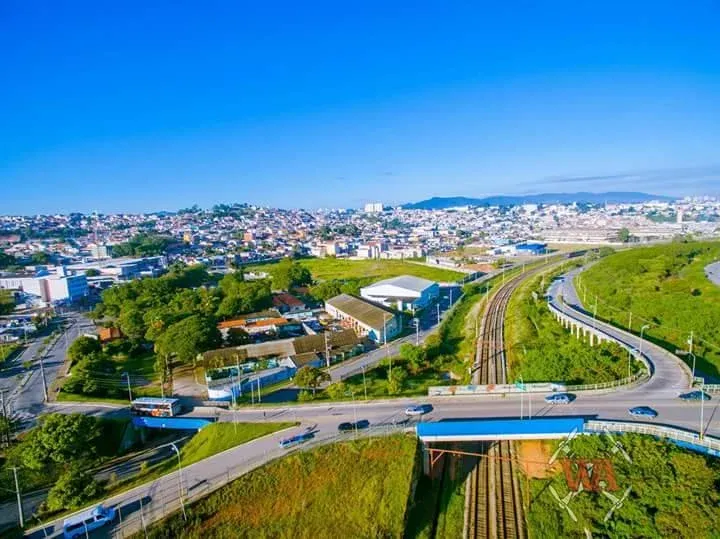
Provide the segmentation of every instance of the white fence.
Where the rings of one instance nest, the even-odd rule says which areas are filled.
[[[665,439],[670,439],[695,445],[702,447],[712,452],[717,456],[720,456],[720,439],[714,437],[706,436],[700,437],[699,434],[671,427],[641,423],[613,421],[599,420],[590,420],[585,423],[584,432],[592,432],[601,433],[605,432],[618,433],[633,433],[650,435]]]

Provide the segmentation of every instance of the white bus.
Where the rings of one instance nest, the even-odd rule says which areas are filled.
[[[76,537],[85,536],[91,531],[101,527],[113,521],[116,514],[116,508],[105,508],[102,504],[96,507],[82,512],[65,519],[63,525],[63,537],[66,539],[72,539]]]
[[[132,401],[131,406],[131,415],[159,417],[172,417],[178,415],[181,411],[181,407],[179,399],[171,398],[141,397]]]

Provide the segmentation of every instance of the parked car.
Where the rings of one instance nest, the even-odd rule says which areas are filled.
[[[566,393],[558,393],[550,395],[545,397],[545,402],[549,404],[568,404],[574,400],[574,396],[570,394]]]
[[[433,406],[430,404],[423,404],[409,407],[405,410],[405,414],[409,416],[420,416],[429,413],[433,410]]]
[[[647,406],[640,406],[634,407],[629,409],[629,414],[636,417],[641,417],[654,418],[658,416],[658,413],[653,409]]]
[[[695,390],[679,395],[680,399],[688,401],[698,401],[702,400],[706,401],[711,400],[711,395],[699,390]]]
[[[305,442],[313,438],[315,434],[307,432],[289,438],[283,439],[278,443],[281,448],[287,448],[295,446]]]
[[[370,424],[369,420],[363,419],[356,422],[343,422],[338,425],[338,430],[342,432],[347,432],[355,430],[360,430],[368,428]]]

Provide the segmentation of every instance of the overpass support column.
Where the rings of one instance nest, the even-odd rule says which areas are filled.
[[[595,342],[595,336],[593,332],[589,332],[589,336],[590,344],[591,347],[594,346]]]
[[[422,453],[423,471],[424,475],[429,477],[431,474],[431,455],[428,449],[427,443],[423,442],[422,445]]]

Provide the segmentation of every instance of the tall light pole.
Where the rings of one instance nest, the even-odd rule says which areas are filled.
[[[646,324],[641,327],[640,336],[640,345],[639,350],[640,358],[642,358],[643,340],[643,334],[645,330],[646,329],[650,327],[650,325]]]
[[[130,380],[130,376],[128,372],[123,372],[121,376],[126,378],[128,390],[129,397],[129,401],[132,402],[131,384]]]
[[[691,331],[690,336],[688,343],[689,347],[689,353],[692,357],[693,359],[692,376],[693,382],[694,380],[695,374],[695,370],[696,362],[695,355],[693,352],[693,331]]]
[[[414,318],[413,320],[416,328],[416,346],[419,346],[419,320],[418,318]]]
[[[700,391],[701,391],[700,397],[701,401],[700,412],[700,424],[699,437],[701,441],[704,436],[704,403],[705,399],[704,388],[704,378],[702,378]]]
[[[17,467],[12,467],[14,478],[16,494],[17,498],[18,512],[20,528],[24,528],[24,519],[22,503],[21,496],[17,474]]]
[[[181,459],[179,450],[175,444],[171,442],[170,445],[177,455],[178,459],[178,484],[179,492],[181,507],[183,515],[184,520],[188,520],[187,519],[183,497],[182,476]]]

